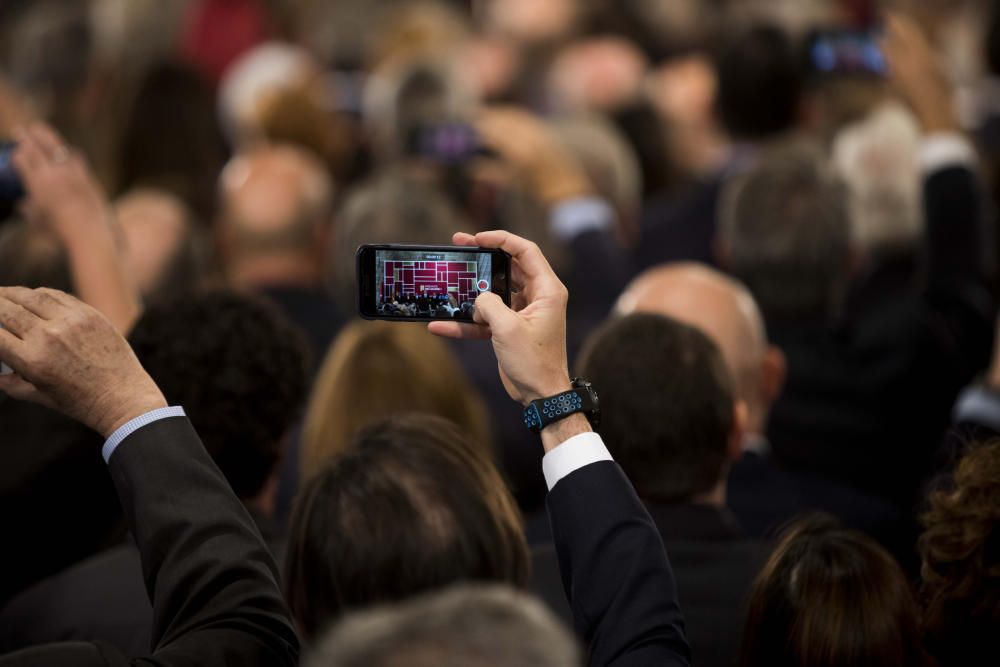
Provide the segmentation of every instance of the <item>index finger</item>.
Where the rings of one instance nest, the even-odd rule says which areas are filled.
[[[19,305],[42,319],[51,319],[58,316],[64,310],[65,305],[49,291],[45,291],[20,287],[0,287],[0,296]]]
[[[479,247],[501,249],[507,252],[518,264],[527,280],[534,281],[551,278],[558,281],[556,275],[536,243],[502,230],[479,232],[475,237],[476,243]]]
[[[55,130],[46,124],[39,122],[30,124],[28,130],[35,142],[49,159],[52,159],[55,155],[61,151],[67,151],[64,141]]]

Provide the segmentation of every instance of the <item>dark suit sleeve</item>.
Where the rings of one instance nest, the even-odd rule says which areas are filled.
[[[944,369],[944,378],[949,370],[959,387],[988,363],[993,331],[996,305],[991,283],[994,272],[992,256],[994,227],[983,206],[983,194],[975,174],[966,167],[952,166],[932,172],[924,183],[924,206],[926,218],[925,252],[927,264],[927,281],[925,301],[932,316],[930,321],[939,345],[944,343],[946,354],[939,357],[950,360],[951,369]]]
[[[589,230],[573,237],[567,244],[569,259],[569,270],[564,276],[566,285],[571,296],[567,311],[568,343],[571,354],[580,347],[587,334],[604,321],[632,274],[631,260],[610,231],[602,230]]]
[[[145,581],[154,605],[153,641],[155,650],[150,658],[132,661],[138,665],[297,665],[298,643],[279,590],[276,566],[254,524],[207,453],[187,418],[172,417],[144,426],[124,440],[110,458],[109,469],[127,519],[140,550]],[[128,660],[114,649],[102,644],[53,644],[10,655],[11,660],[0,659],[0,664],[128,664]],[[45,656],[62,656],[68,652],[77,658],[45,660]]]
[[[589,665],[689,665],[690,657],[674,576],[657,528],[618,465],[612,462],[598,462],[580,468],[558,482],[548,496],[547,503],[564,586],[572,608],[576,629],[589,643]]]

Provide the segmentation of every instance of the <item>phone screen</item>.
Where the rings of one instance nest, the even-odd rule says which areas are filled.
[[[873,30],[854,31],[850,30],[827,30],[814,33],[809,41],[809,53],[811,68],[819,74],[841,76],[884,77],[888,75],[888,64],[878,42],[878,33]]]
[[[507,267],[495,266],[494,258],[502,262],[506,255],[495,251],[477,249],[413,248],[382,246],[367,246],[359,250],[359,280],[373,285],[368,289],[362,288],[360,303],[362,315],[380,319],[460,320],[472,322],[475,302],[480,293],[492,291],[499,293],[509,302],[509,296],[505,296]]]

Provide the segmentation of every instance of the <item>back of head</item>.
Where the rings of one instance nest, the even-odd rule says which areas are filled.
[[[751,27],[735,31],[725,40],[716,61],[718,85],[717,98],[718,113],[724,127],[735,140],[760,140],[785,132],[793,127],[797,119],[802,85],[802,76],[797,50],[791,37],[778,26],[757,24]]]
[[[601,399],[601,421],[598,431],[642,498],[668,502],[685,501],[714,489],[723,478],[734,420],[732,382],[718,349],[701,331],[660,315],[634,314],[607,323],[588,339],[578,361],[579,373],[593,383]]]
[[[125,259],[131,274],[144,298],[150,301],[192,292],[199,286],[206,273],[206,253],[199,230],[195,228],[190,212],[180,199],[166,191],[149,188],[138,188],[130,191],[114,202],[115,214],[125,242]]]
[[[128,339],[143,366],[154,379],[171,405],[182,405],[206,447],[239,498],[252,499],[258,495],[280,459],[282,437],[297,418],[307,391],[307,368],[304,344],[296,330],[267,304],[234,293],[214,292],[173,298],[151,305],[136,324]]]
[[[886,104],[876,109],[863,119],[842,129],[834,139],[833,152],[834,165],[847,188],[853,239],[863,248],[873,253],[913,251],[921,235],[923,225],[922,180],[918,157],[920,129],[913,115],[899,104]]]
[[[351,324],[341,332],[331,348],[316,379],[306,416],[303,432],[302,477],[306,478],[319,471],[330,458],[340,453],[359,429],[374,421],[406,412],[420,412],[445,418],[457,425],[488,452],[489,428],[487,413],[480,397],[468,380],[445,342],[427,332],[425,328],[396,323],[359,321]]]
[[[468,227],[448,197],[431,184],[412,177],[400,169],[392,169],[379,175],[348,193],[336,216],[334,231],[335,242],[331,249],[328,278],[332,292],[343,305],[353,304],[356,297],[354,253],[360,245],[368,243],[409,243],[419,245],[448,245],[454,232]]]
[[[500,581],[523,587],[528,574],[528,553],[519,512],[502,479],[486,454],[450,421],[425,415],[410,415],[377,422],[358,433],[354,440],[301,490],[293,512],[285,575],[286,597],[299,628],[310,638],[346,611],[398,600],[461,581]]]
[[[66,253],[58,239],[47,231],[31,224],[24,220],[12,219],[5,222],[0,220],[0,285],[21,286],[32,288],[47,287],[71,293],[73,289],[73,282]]]
[[[237,155],[226,167],[221,176],[223,210],[220,227],[229,255],[251,257],[287,253],[313,253],[322,231],[329,224],[332,213],[333,188],[325,165],[309,151],[290,145],[271,145]]]
[[[792,667],[914,667],[922,664],[917,607],[905,575],[894,559],[871,539],[860,533],[842,528],[833,519],[820,515],[800,520],[786,532],[754,584],[744,636],[742,664],[747,667],[770,667],[777,665]]]
[[[850,226],[842,186],[828,167],[822,151],[808,143],[790,142],[764,152],[749,170],[731,182],[724,193],[719,222],[720,246],[723,261],[732,273],[746,284],[767,317],[825,317],[834,310],[847,284],[850,253]]]
[[[919,541],[922,563],[925,645],[943,667],[996,664],[996,634],[1000,626],[1000,487],[1000,440],[973,446],[959,463],[947,484],[931,495],[929,509],[922,518],[925,530]]]
[[[610,123],[595,116],[577,116],[558,121],[552,127],[563,144],[582,166],[602,197],[611,202],[621,217],[631,220],[636,216],[640,207],[643,183],[637,157],[621,133]]]
[[[549,610],[532,597],[503,587],[480,587],[464,586],[425,596],[397,605],[351,615],[328,632],[307,663],[308,667],[484,667],[567,667],[580,664],[580,654],[574,638]]]
[[[637,312],[654,313],[673,318],[697,328],[710,337],[720,350],[734,379],[736,395],[753,407],[758,401],[762,361],[767,349],[767,338],[762,316],[751,294],[743,285],[722,273],[702,264],[677,262],[651,268],[632,281],[620,296],[615,309],[618,314],[625,315]]]

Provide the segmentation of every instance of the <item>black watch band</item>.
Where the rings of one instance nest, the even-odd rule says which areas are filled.
[[[524,410],[524,422],[526,427],[534,433],[538,433],[550,424],[577,413],[583,413],[594,428],[599,424],[599,401],[597,393],[589,382],[580,378],[573,378],[572,383],[572,389],[557,395],[533,400]]]

